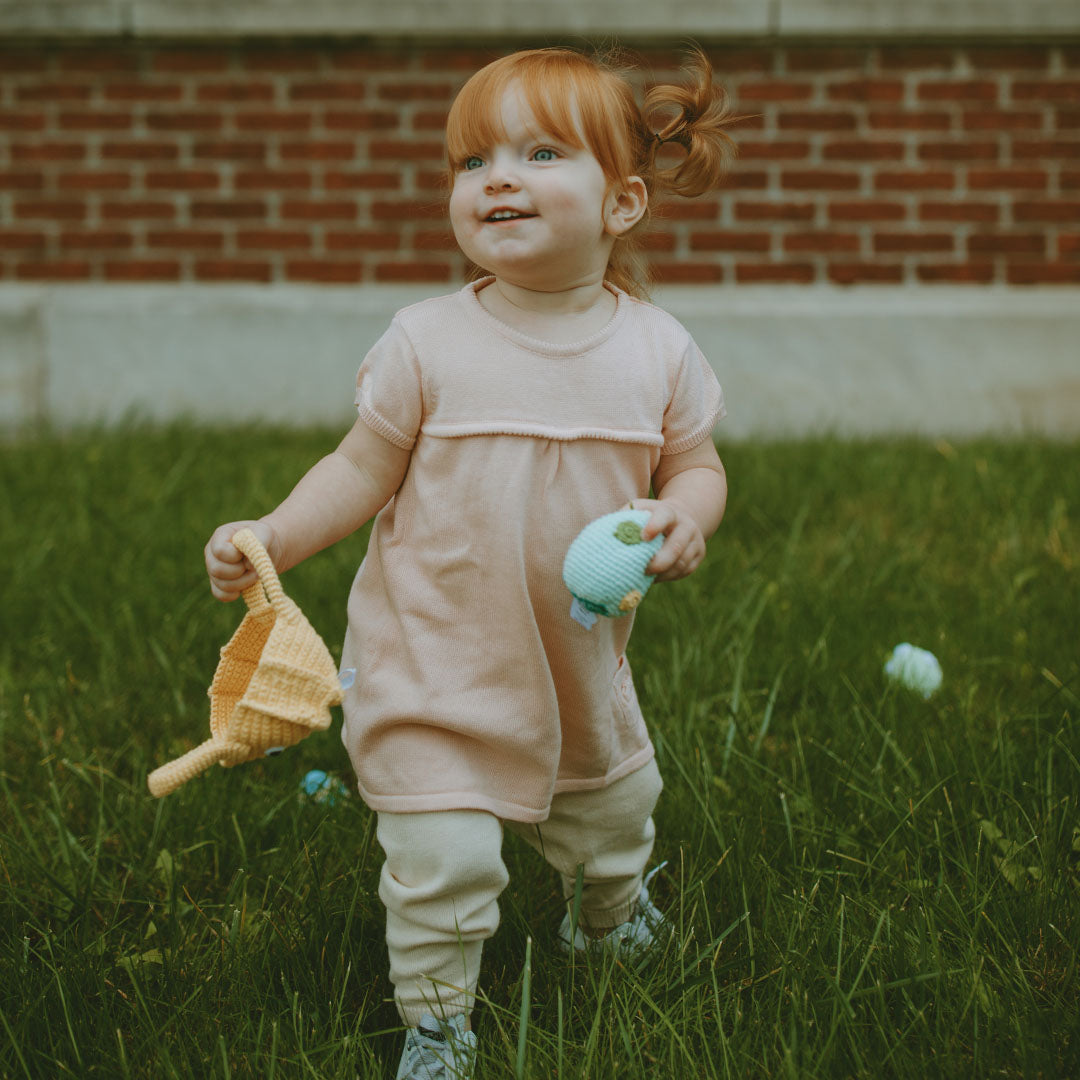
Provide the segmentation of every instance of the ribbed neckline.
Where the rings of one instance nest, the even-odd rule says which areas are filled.
[[[478,291],[494,282],[494,276],[487,276],[466,285],[459,294],[469,311],[488,323],[491,328],[507,339],[528,350],[543,355],[557,357],[577,356],[592,350],[606,341],[614,334],[626,316],[629,297],[623,290],[605,281],[604,286],[616,299],[616,309],[610,320],[600,330],[579,341],[563,344],[557,344],[534,338],[519,331],[492,315],[479,301]]]

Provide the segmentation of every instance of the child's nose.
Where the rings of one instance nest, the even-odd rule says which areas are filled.
[[[488,192],[516,190],[519,185],[519,180],[515,171],[509,162],[503,161],[496,158],[489,169],[485,185]]]

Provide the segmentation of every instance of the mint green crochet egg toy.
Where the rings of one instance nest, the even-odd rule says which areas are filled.
[[[642,529],[651,517],[650,511],[627,509],[605,515],[589,523],[572,542],[564,559],[563,580],[573,596],[570,615],[587,629],[591,629],[598,615],[615,617],[627,614],[638,606],[653,582],[653,576],[645,573],[645,569],[666,538],[661,533],[648,542],[642,539]]]

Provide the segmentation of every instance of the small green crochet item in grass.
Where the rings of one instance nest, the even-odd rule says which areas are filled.
[[[651,517],[651,512],[630,508],[605,515],[588,524],[570,545],[563,564],[563,580],[573,597],[570,615],[587,629],[591,629],[599,615],[615,617],[627,614],[638,606],[655,579],[644,571],[655,553],[662,547],[665,537],[661,533],[648,542],[642,539],[642,529]]]

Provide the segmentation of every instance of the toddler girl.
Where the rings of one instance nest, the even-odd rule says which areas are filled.
[[[558,938],[565,948],[641,953],[655,943],[665,927],[643,884],[654,836],[652,813],[662,785],[625,654],[634,616],[600,621],[589,631],[572,618],[560,564],[571,541],[586,522],[629,502],[652,513],[643,537],[666,536],[647,570],[663,582],[693,573],[724,512],[727,479],[709,434],[724,411],[720,385],[680,323],[644,300],[635,246],[655,192],[700,195],[719,183],[728,147],[722,96],[703,53],[693,55],[688,86],[653,88],[641,110],[622,75],[572,50],[545,49],[511,54],[474,74],[455,101],[447,125],[451,223],[458,245],[483,274],[458,292],[402,309],[362,363],[356,385],[357,422],[334,453],[315,464],[281,505],[258,521],[233,521],[216,529],[204,552],[214,596],[231,601],[256,578],[230,539],[241,526],[252,528],[282,572],[376,517],[367,552],[352,587],[342,665],[357,672],[345,699],[343,736],[386,857],[380,883],[395,1000],[408,1029],[398,1077],[469,1077],[476,1042],[469,1024],[484,941],[494,933],[507,873],[500,855],[504,827],[520,835],[559,872],[567,899],[583,874],[579,928],[565,919]],[[662,171],[655,158],[664,142],[683,148],[680,164]]]

